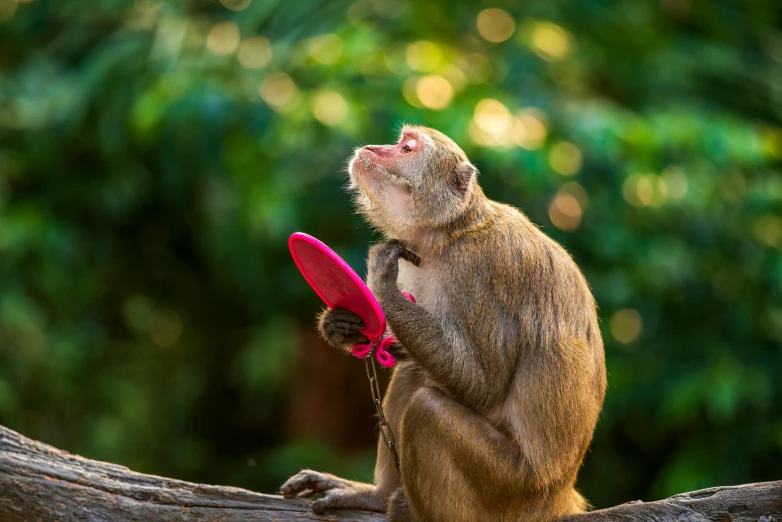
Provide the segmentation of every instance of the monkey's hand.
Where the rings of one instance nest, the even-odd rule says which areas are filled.
[[[324,494],[323,498],[316,500],[312,505],[313,512],[320,513],[327,509],[339,508],[346,509],[362,509],[379,512],[386,512],[386,499],[376,486],[342,479],[333,475],[309,470],[303,470],[284,483],[280,490],[285,498],[309,498],[317,494]]]
[[[382,303],[383,298],[387,296],[391,293],[400,293],[397,285],[398,271],[399,273],[398,262],[399,258],[407,251],[404,245],[396,240],[372,246],[369,251],[368,268],[368,285],[372,291]]]
[[[363,321],[359,316],[348,310],[344,309],[326,309],[319,316],[319,329],[322,336],[331,346],[340,349],[349,350],[353,345],[368,342],[367,337],[358,330],[364,328]]]

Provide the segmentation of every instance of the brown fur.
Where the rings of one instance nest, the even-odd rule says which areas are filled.
[[[586,510],[586,501],[573,487],[602,406],[606,384],[603,347],[593,298],[579,269],[564,249],[541,232],[519,210],[487,199],[475,180],[477,172],[454,142],[435,130],[415,126],[404,128],[402,136],[415,146],[411,153],[403,154],[400,148],[378,148],[379,156],[360,149],[351,163],[351,179],[362,214],[389,237],[400,240],[423,260],[419,268],[399,258],[402,247],[393,243],[377,245],[370,250],[368,280],[407,356],[395,369],[383,406],[395,433],[402,464],[400,476],[381,440],[373,486],[345,482],[331,488],[320,485],[327,495],[315,509],[350,506],[376,508],[390,498],[388,510],[390,520],[448,521],[511,521],[545,522]],[[307,480],[319,484],[317,472],[304,471],[282,486],[286,497],[301,493]],[[331,312],[322,316],[321,329],[332,344],[344,346],[356,330],[346,327],[341,339],[335,338]],[[398,290],[410,291],[418,300],[413,305]]]

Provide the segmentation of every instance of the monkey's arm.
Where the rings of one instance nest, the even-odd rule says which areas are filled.
[[[493,352],[466,338],[454,328],[448,329],[433,315],[422,307],[407,300],[397,288],[398,260],[405,248],[397,243],[391,242],[374,246],[370,249],[369,264],[369,286],[378,298],[392,330],[412,358],[418,362],[442,387],[461,403],[479,409],[490,407],[505,396],[515,365],[508,362],[505,358],[498,360]]]

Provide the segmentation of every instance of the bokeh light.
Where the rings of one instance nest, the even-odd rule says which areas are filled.
[[[326,65],[330,65],[336,63],[339,59],[342,53],[343,44],[341,38],[334,34],[327,33],[315,37],[311,39],[308,47],[311,57],[317,62]]]
[[[15,0],[0,0],[0,23],[11,19],[17,11],[18,5]]]
[[[419,77],[414,76],[406,79],[403,84],[402,91],[404,99],[413,107],[421,108],[424,106],[418,98],[417,88]]]
[[[558,60],[564,58],[569,55],[572,49],[572,37],[568,31],[561,27],[551,22],[542,21],[536,23],[532,26],[530,39],[533,49],[538,55],[547,60]]]
[[[348,112],[348,106],[343,96],[335,91],[329,90],[325,90],[317,93],[312,102],[312,112],[316,119],[325,125],[330,126],[336,126],[343,122],[347,116]]]
[[[244,67],[250,69],[261,69],[269,64],[273,56],[273,48],[271,42],[266,38],[262,36],[252,36],[244,41],[239,48],[237,56],[240,64]]]
[[[683,174],[676,171],[670,171],[668,176],[660,176],[650,173],[633,173],[624,182],[622,188],[623,195],[626,201],[632,205],[638,207],[660,207],[665,203],[669,195],[669,187],[665,179],[672,177],[677,197],[683,197],[686,192],[686,180],[682,186]]]
[[[625,181],[622,188],[625,200],[634,206],[646,206],[650,205],[653,195],[653,184],[650,179],[649,175],[634,173],[629,176]]]
[[[631,308],[627,308],[616,311],[612,314],[609,323],[611,334],[617,341],[623,344],[629,344],[637,340],[642,331],[642,320],[638,311]]]
[[[435,75],[425,76],[417,80],[415,90],[416,95],[421,104],[429,109],[438,110],[442,110],[450,104],[453,98],[453,88],[449,81],[442,77]]]
[[[578,173],[582,165],[582,156],[581,152],[573,143],[562,141],[552,145],[549,154],[549,163],[552,169],[557,173],[561,175],[568,176]]]
[[[498,100],[490,99],[484,99],[476,104],[470,126],[470,135],[474,142],[481,145],[508,147],[513,144],[512,131],[513,120],[510,112],[506,106]]]
[[[449,64],[441,69],[441,74],[451,85],[455,91],[459,91],[463,89],[467,81],[465,74],[460,68],[452,64]]]
[[[520,147],[529,150],[535,150],[539,149],[544,145],[547,135],[547,131],[545,123],[545,115],[542,111],[532,108],[519,110],[513,126],[513,141]]]
[[[782,250],[782,216],[770,213],[765,213],[755,223],[753,228],[754,236],[758,241],[766,246]]]
[[[580,183],[573,181],[564,183],[560,188],[559,191],[560,192],[572,195],[578,202],[583,212],[586,212],[589,207],[589,198],[586,189]]]
[[[498,135],[508,131],[510,127],[511,117],[510,112],[505,105],[498,101],[493,99],[484,99],[477,104],[474,111],[474,117],[476,122],[481,129],[492,134]]]
[[[763,147],[768,156],[769,157],[775,159],[782,159],[782,128],[778,127],[764,127],[761,132]]]
[[[169,348],[175,345],[180,339],[183,329],[183,324],[179,315],[171,309],[162,309],[152,314],[149,320],[149,334],[152,341],[161,348]]]
[[[286,74],[281,72],[275,73],[267,77],[261,84],[259,88],[259,94],[273,109],[284,112],[287,109],[291,108],[298,96],[298,89],[292,79]]]
[[[676,200],[680,200],[686,196],[688,186],[686,174],[682,169],[676,166],[669,166],[660,174],[668,190],[667,191],[669,197]]]
[[[573,195],[565,191],[559,190],[549,205],[548,215],[553,225],[558,229],[566,232],[570,232],[576,230],[580,226],[583,213],[583,209],[577,198]]]
[[[477,18],[477,28],[480,35],[489,42],[498,43],[508,40],[513,34],[515,30],[515,23],[512,17],[504,10],[497,8],[489,8],[480,12]]]
[[[457,60],[457,65],[464,73],[469,82],[478,84],[486,82],[490,77],[492,73],[492,68],[491,61],[482,53],[475,52],[473,53],[467,53],[461,56]]]
[[[406,54],[406,62],[411,69],[418,72],[430,72],[435,70],[440,66],[442,59],[442,51],[438,45],[430,41],[422,40],[407,45]]]
[[[238,26],[232,22],[221,22],[213,26],[207,35],[206,44],[207,48],[214,54],[220,56],[229,55],[235,52],[239,45],[240,39],[240,32]]]

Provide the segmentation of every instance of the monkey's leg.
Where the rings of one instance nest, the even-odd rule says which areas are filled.
[[[389,522],[415,522],[416,518],[408,501],[402,487],[400,487],[393,493],[388,502],[388,509],[387,513]]]
[[[525,463],[518,445],[496,429],[488,420],[474,411],[456,402],[439,389],[424,386],[412,397],[402,422],[402,435],[405,442],[401,457],[402,478],[406,495],[418,519],[434,522],[527,520],[544,520],[530,515],[529,505],[531,494],[524,472]]]
[[[395,368],[383,401],[384,414],[394,434],[396,450],[399,454],[404,443],[401,431],[401,421],[405,410],[414,393],[422,386],[423,378],[417,366],[410,361],[402,361]],[[378,442],[378,452],[375,471],[375,483],[384,496],[387,499],[394,491],[402,485],[401,477],[396,467],[391,453],[380,434]]]

